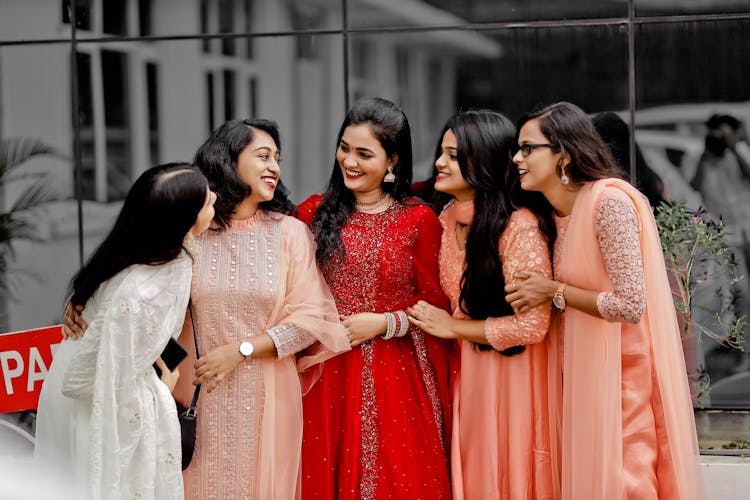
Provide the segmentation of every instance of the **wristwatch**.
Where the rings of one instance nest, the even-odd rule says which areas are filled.
[[[566,306],[566,301],[564,297],[564,290],[567,286],[567,284],[561,284],[555,293],[552,300],[553,305],[559,309],[559,310],[564,311]]]
[[[250,359],[254,351],[254,346],[251,342],[243,341],[239,347],[239,351],[244,357],[246,361]]]

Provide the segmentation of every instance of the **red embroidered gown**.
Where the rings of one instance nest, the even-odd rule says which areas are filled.
[[[435,338],[410,325],[406,336],[387,340],[379,336],[327,361],[321,377],[303,399],[302,495],[303,499],[386,498],[432,499],[450,498],[447,445],[450,440],[449,359],[454,351],[454,343]],[[447,309],[448,303],[439,286],[438,259],[441,231],[440,223],[429,207],[408,202],[392,204],[383,214],[355,212],[341,231],[346,251],[343,261],[336,257],[323,271],[341,315],[363,312],[381,312],[402,310],[421,299]],[[300,218],[308,224],[322,197],[317,194],[300,205]]]

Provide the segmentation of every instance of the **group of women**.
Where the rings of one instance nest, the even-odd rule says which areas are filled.
[[[130,369],[133,381],[112,383],[104,391],[134,394],[142,377],[156,384],[150,365],[170,335],[177,335],[192,352],[174,391],[176,400],[187,405],[199,384],[197,450],[184,475],[185,498],[416,498],[519,499],[702,498],[692,411],[675,314],[652,213],[646,199],[626,181],[585,113],[570,103],[558,103],[521,117],[517,127],[495,111],[462,111],[447,121],[439,139],[434,187],[447,203],[437,217],[431,204],[411,196],[412,160],[410,129],[405,115],[394,103],[378,98],[355,102],[339,130],[334,164],[326,192],[293,207],[279,178],[280,140],[274,123],[261,120],[230,121],[218,128],[196,154],[193,172],[203,173],[206,204],[216,192],[215,213],[209,230],[190,230],[182,252],[120,263],[98,282],[103,291],[80,295],[75,281],[65,329],[73,338],[90,329],[77,343],[94,342],[102,350],[112,317],[140,310],[162,290],[149,281],[134,281],[130,295],[113,300],[98,299],[126,271],[192,260],[192,283],[168,309],[129,333],[136,339],[157,330],[160,334],[143,340],[145,365]],[[111,498],[134,494],[127,480],[157,483],[145,491],[163,491],[163,474],[144,476],[145,461],[134,464],[127,453],[154,439],[153,410],[135,409],[119,424],[138,425],[139,433],[112,435],[130,443],[103,443],[120,459],[76,472]],[[57,371],[66,384],[74,371],[95,379],[102,365],[126,362],[119,357],[61,361]],[[150,444],[149,459],[174,474],[180,466]],[[92,415],[98,415],[104,397],[97,391],[82,397]],[[159,416],[176,421],[173,409],[164,407]],[[40,402],[40,427],[49,421]]]

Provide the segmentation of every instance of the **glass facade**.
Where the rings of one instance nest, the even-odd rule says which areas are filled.
[[[295,202],[323,189],[330,175],[339,125],[349,104],[364,96],[382,96],[402,104],[412,124],[416,180],[428,177],[439,130],[455,110],[482,107],[497,109],[514,120],[536,105],[562,100],[574,102],[590,113],[613,112],[630,126],[629,147],[640,151],[649,169],[658,175],[665,195],[724,218],[730,228],[729,242],[744,281],[728,284],[721,272],[707,273],[703,287],[726,299],[696,299],[706,319],[730,309],[750,317],[750,228],[733,211],[750,210],[750,179],[735,183],[710,177],[716,185],[700,184],[695,177],[705,157],[711,115],[731,115],[739,125],[739,142],[747,142],[750,102],[750,4],[745,0],[624,0],[603,2],[599,0],[206,0],[3,0],[0,10],[0,137],[5,141],[36,139],[52,147],[54,153],[32,157],[21,168],[42,179],[50,197],[23,214],[33,237],[14,240],[1,279],[9,285],[0,292],[0,331],[15,331],[59,322],[70,277],[107,232],[133,179],[152,164],[189,160],[208,133],[226,119],[254,116],[276,119],[282,132],[282,173]],[[689,363],[694,373],[709,374],[713,388],[704,405],[750,407],[750,383],[737,393],[735,380],[750,376],[749,355],[701,336]],[[7,211],[30,178],[0,181],[0,200]],[[717,189],[739,201],[731,205],[713,203]],[[727,150],[723,162],[742,164]],[[635,157],[627,169],[638,176]]]

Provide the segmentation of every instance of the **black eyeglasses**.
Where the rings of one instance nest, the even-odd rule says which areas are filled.
[[[556,146],[555,144],[547,143],[526,143],[518,147],[518,151],[520,151],[523,157],[527,157],[531,154],[533,150],[544,147],[555,148]]]

